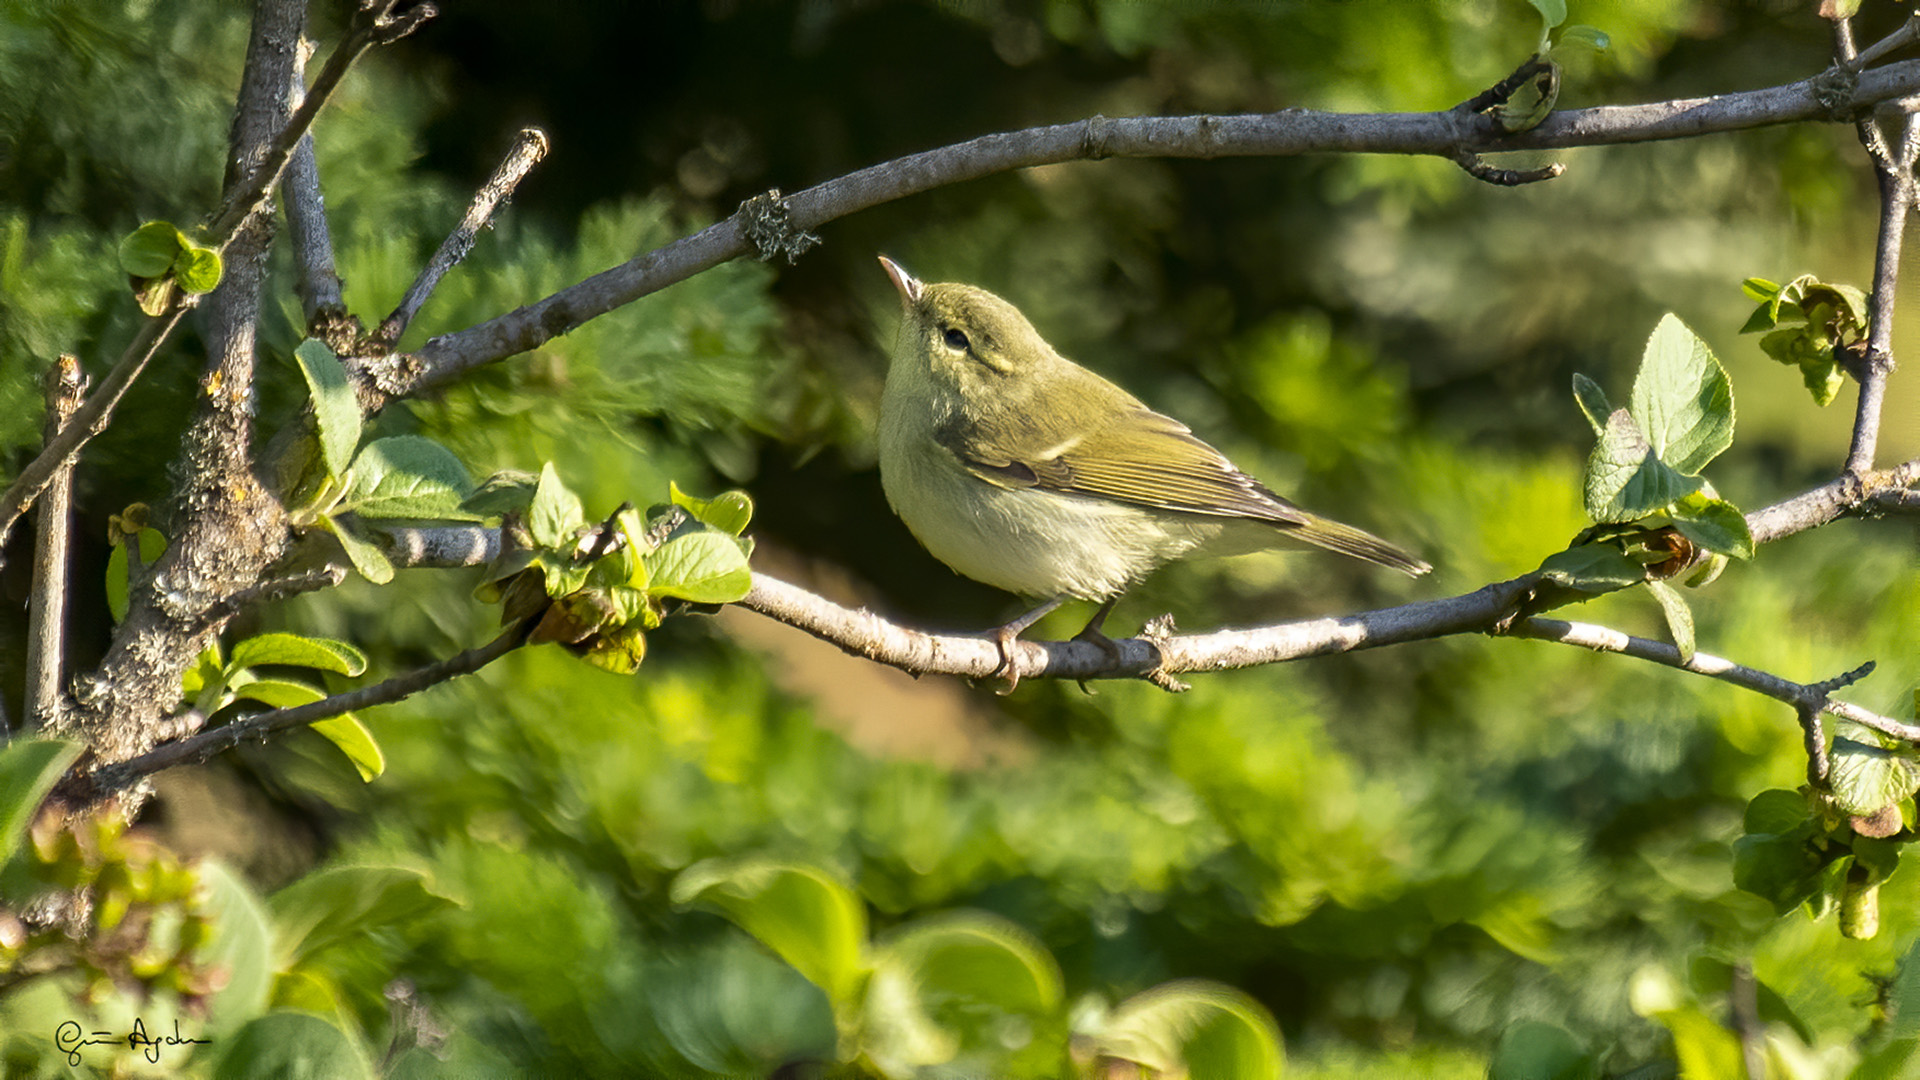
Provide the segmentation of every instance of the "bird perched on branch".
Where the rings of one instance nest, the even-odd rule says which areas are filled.
[[[1178,421],[1154,411],[1113,383],[1055,352],[1014,305],[986,290],[959,283],[923,283],[885,256],[879,259],[900,294],[905,312],[884,390],[878,438],[883,486],[890,505],[932,555],[966,577],[1046,603],[990,633],[1001,649],[1001,671],[1011,672],[1011,645],[1021,631],[1071,597],[1102,602],[1080,637],[1113,647],[1098,630],[1120,593],[1170,560],[1312,544],[1416,576],[1430,571],[1430,564],[1360,529],[1304,511],[1243,472]]]

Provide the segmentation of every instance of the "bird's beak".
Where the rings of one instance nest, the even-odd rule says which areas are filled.
[[[903,301],[903,307],[911,308],[919,303],[925,285],[892,260],[884,256],[879,256],[879,261],[900,293]]]

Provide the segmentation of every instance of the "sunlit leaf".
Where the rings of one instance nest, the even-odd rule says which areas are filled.
[[[1755,547],[1750,529],[1743,514],[1731,503],[1697,492],[1675,502],[1668,511],[1675,528],[1700,548],[1710,552],[1743,559],[1753,559]]]
[[[697,520],[734,536],[739,536],[750,522],[753,510],[752,500],[742,491],[730,491],[710,499],[701,499],[687,494],[670,480],[670,498],[672,503],[685,509]]]
[[[1845,737],[1835,737],[1831,749],[1829,778],[1835,803],[1848,814],[1864,816],[1920,792],[1920,768],[1906,755]]]
[[[1053,958],[1032,936],[1004,918],[977,912],[957,912],[921,919],[902,927],[876,945],[866,1005],[866,1050],[888,1073],[904,1073],[920,1066],[946,1064],[962,1054],[985,1071],[999,1075],[1040,1075],[1057,1053],[1064,1026],[1061,978]],[[1026,1033],[1017,1051],[1002,1042],[1011,1025]]]
[[[715,859],[692,865],[675,879],[671,891],[672,902],[681,905],[702,904],[716,909],[769,948],[827,993],[837,1015],[850,1014],[864,973],[867,924],[865,905],[848,887],[818,869],[803,864],[751,857],[740,859]]]
[[[310,729],[334,744],[352,763],[363,782],[370,783],[384,772],[385,762],[384,755],[372,734],[351,712],[338,716],[313,722]]]
[[[345,475],[360,440],[364,417],[344,367],[329,347],[317,340],[307,339],[295,349],[295,358],[309,388],[323,464],[330,478]]]
[[[1587,513],[1594,521],[1604,523],[1633,521],[1658,511],[1701,487],[1702,481],[1696,476],[1684,476],[1662,462],[1627,411],[1615,409],[1588,462],[1585,493]]]
[[[229,973],[226,985],[215,994],[209,1014],[214,1030],[230,1032],[266,1010],[274,972],[274,935],[261,899],[244,880],[217,862],[203,862],[200,873],[208,893],[208,902],[214,918],[214,933],[208,959],[224,967]]]
[[[511,512],[524,514],[531,505],[539,478],[533,474],[518,470],[503,470],[489,476],[477,485],[462,503],[462,508],[485,519],[490,519]]]
[[[557,550],[569,549],[576,529],[585,524],[584,510],[577,496],[562,483],[549,461],[543,465],[527,515],[528,527],[536,544],[545,548]]]
[[[233,646],[230,661],[237,666],[278,665],[300,666],[354,677],[363,673],[368,665],[365,653],[347,642],[280,632],[273,632],[246,639]]]
[[[186,243],[185,238],[172,223],[164,221],[148,221],[121,240],[118,250],[119,265],[128,275],[139,278],[160,278],[168,273]]]
[[[183,247],[174,267],[174,277],[183,291],[190,294],[205,294],[217,287],[223,275],[223,262],[218,250],[189,243]]]
[[[1608,418],[1613,410],[1602,388],[1591,379],[1577,371],[1573,376],[1573,392],[1576,402],[1597,436],[1604,435]]]
[[[734,538],[716,531],[696,531],[675,536],[645,557],[649,573],[648,593],[656,596],[677,598],[697,603],[731,603],[744,597],[752,585],[747,558]]]
[[[1668,628],[1670,641],[1678,648],[1682,664],[1691,661],[1695,651],[1695,635],[1693,618],[1686,600],[1666,582],[1656,580],[1646,583],[1649,591],[1659,603]]]
[[[1242,991],[1205,980],[1180,980],[1150,989],[1121,1003],[1093,1037],[1099,1055],[1136,1063],[1159,1072],[1196,1077],[1229,1077],[1256,1080],[1280,1077],[1284,1059],[1279,1032],[1267,1010]]]
[[[373,441],[363,447],[351,466],[349,486],[340,506],[368,519],[478,520],[479,515],[460,507],[473,486],[463,464],[449,450],[434,441],[417,436],[399,436]]]
[[[1705,342],[1671,313],[1663,317],[1648,341],[1632,391],[1629,410],[1657,458],[1679,473],[1693,477],[1731,444],[1734,428],[1734,405],[1729,379]]]
[[[1597,594],[1630,587],[1646,580],[1645,566],[1631,558],[1616,544],[1593,541],[1551,555],[1542,563],[1540,569],[1550,581],[1584,592]]]
[[[116,623],[124,620],[129,609],[130,563],[125,541],[114,544],[109,556],[105,579],[105,591],[110,615]],[[158,530],[142,527],[136,534],[143,564],[150,566],[165,552],[167,545],[165,538]]]
[[[357,572],[374,584],[386,584],[392,580],[395,572],[391,562],[380,548],[364,535],[357,526],[332,516],[320,518],[320,525],[334,535]]]

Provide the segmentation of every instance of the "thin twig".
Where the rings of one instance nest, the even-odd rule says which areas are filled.
[[[301,301],[304,319],[310,328],[320,311],[343,309],[342,283],[337,271],[311,133],[301,136],[287,172],[285,187],[288,233],[296,270],[295,291]],[[312,50],[311,41],[303,36],[288,98],[296,110],[307,96],[302,72]]]
[[[399,305],[380,325],[373,336],[376,342],[390,346],[399,339],[444,275],[460,263],[470,251],[477,233],[488,224],[497,206],[509,197],[536,164],[546,156],[551,142],[542,130],[530,127],[522,130],[499,167],[475,195],[457,228],[449,235],[407,291]]]
[[[185,299],[177,294],[173,305],[162,315],[145,319],[126,351],[79,408],[57,438],[51,440],[0,495],[0,566],[4,565],[5,540],[17,520],[33,503],[57,473],[70,467],[84,445],[108,426],[115,408],[187,311]]]
[[[1885,150],[1882,139],[1879,152],[1868,146],[1882,198],[1866,348],[1851,367],[1859,386],[1854,424],[1845,469],[1850,474],[1860,475],[1873,468],[1888,376],[1895,366],[1892,339],[1899,268],[1906,226],[1913,211],[1914,187],[1910,160],[1902,161],[1913,144],[1914,114],[1903,114],[1900,158]],[[1877,120],[1870,118],[1860,122],[1864,140],[1868,131],[1879,133]]]
[[[1879,41],[1869,46],[1857,55],[1842,58],[1843,62],[1854,71],[1859,71],[1886,55],[1913,42],[1916,38],[1916,31],[1920,29],[1920,16],[1911,16],[1898,29]],[[1836,25],[1844,25],[1848,20],[1837,20]],[[1851,32],[1849,28],[1848,37],[1851,46]]]
[[[524,622],[511,626],[487,644],[372,685],[339,694],[305,705],[262,712],[154,749],[138,757],[70,778],[55,795],[71,803],[85,804],[99,800],[145,776],[182,765],[203,763],[249,739],[264,741],[270,735],[362,709],[395,702],[447,681],[476,671],[525,643],[528,628]]]
[[[1770,697],[1797,709],[1806,705],[1911,743],[1920,744],[1920,727],[1874,713],[1851,703],[1830,700],[1814,686],[1796,682],[1699,651],[1684,660],[1675,645],[1634,636],[1602,626],[1532,616],[1513,625],[1510,636],[1565,643],[1596,651],[1625,655],[1712,678]]]
[[[1818,94],[1814,78],[1770,88],[1707,98],[1553,112],[1535,129],[1504,135],[1493,118],[1456,112],[1357,115],[1298,110],[1259,115],[1106,118],[991,135],[872,166],[776,200],[792,230],[798,233],[885,202],[1013,169],[1106,157],[1286,156],[1325,153],[1428,154],[1451,158],[1463,149],[1472,152],[1556,149],[1674,139],[1795,122],[1831,119],[1835,111]],[[745,212],[484,323],[430,340],[380,384],[369,408],[449,382],[467,370],[528,351],[601,315],[731,259],[755,252]],[[1845,93],[1844,108],[1857,109],[1920,92],[1920,61],[1904,61],[1863,72]]]
[[[23,710],[23,722],[29,727],[44,726],[47,716],[58,708],[63,695],[61,685],[65,670],[65,635],[71,551],[70,547],[73,458],[53,474],[38,504],[27,654],[28,679]],[[45,381],[46,412],[44,441],[52,443],[73,417],[86,388],[78,357],[63,353],[47,371]]]

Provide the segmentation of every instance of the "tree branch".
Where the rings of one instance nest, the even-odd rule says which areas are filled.
[[[311,329],[322,312],[344,312],[341,280],[337,271],[311,132],[301,136],[288,166],[285,187],[286,215],[296,271],[295,291],[301,302],[305,323]],[[288,99],[296,109],[305,101],[306,93],[302,72],[312,50],[311,41],[303,36]]]
[[[1920,93],[1920,61],[1904,61],[1863,72],[1836,98],[1818,76],[1766,89],[1695,99],[1555,112],[1526,133],[1502,134],[1493,118],[1450,110],[1428,113],[1356,115],[1297,110],[1255,115],[1093,119],[986,136],[873,166],[775,201],[791,230],[800,232],[888,201],[1012,169],[1110,157],[1287,156],[1334,152],[1438,155],[1455,161],[1459,154],[1571,148],[1673,139],[1795,122],[1842,118],[1886,100]],[[764,258],[780,245],[750,238],[748,226],[762,216],[744,209],[730,218],[485,323],[434,339],[381,375],[372,406],[446,383],[472,368],[522,353],[621,306],[758,248]]]
[[[460,223],[446,239],[406,293],[399,305],[379,326],[373,336],[376,343],[390,346],[397,342],[444,275],[460,263],[470,251],[478,231],[488,224],[497,206],[509,197],[527,175],[545,156],[550,148],[550,140],[541,129],[529,127],[519,133],[513,146],[487,182],[477,191]]]
[[[513,625],[487,644],[372,685],[341,693],[311,704],[262,712],[159,747],[129,760],[97,769],[91,773],[70,775],[52,796],[70,805],[85,805],[100,800],[144,777],[181,765],[203,763],[249,739],[264,741],[270,735],[373,706],[395,702],[449,680],[475,672],[525,643],[528,627],[524,623]]]
[[[48,717],[59,708],[64,695],[61,685],[66,666],[65,641],[71,549],[72,462],[55,471],[42,496],[37,513],[27,657],[28,676],[22,717],[27,727],[44,726]],[[78,357],[65,353],[47,370],[44,389],[46,401],[45,442],[53,442],[72,419],[86,388]]]

